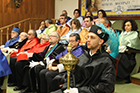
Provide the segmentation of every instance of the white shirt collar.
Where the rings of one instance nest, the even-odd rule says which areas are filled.
[[[62,25],[64,28],[66,24],[63,24],[65,25]]]
[[[124,35],[126,35],[130,34],[131,31],[127,32],[126,30],[124,33]]]
[[[49,28],[54,24],[52,24],[47,28]]]
[[[88,31],[90,31],[91,27],[91,26],[87,28],[84,28]]]
[[[72,31],[77,31],[77,29],[73,29]]]
[[[91,54],[91,49],[89,52],[90,57],[91,56],[92,56],[96,53]]]

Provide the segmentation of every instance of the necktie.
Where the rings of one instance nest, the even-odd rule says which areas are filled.
[[[60,28],[60,31],[63,27],[62,25]]]
[[[46,54],[54,47],[50,46]]]

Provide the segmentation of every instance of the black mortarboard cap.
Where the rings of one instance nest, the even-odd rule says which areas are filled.
[[[109,36],[106,32],[105,34],[105,30],[100,27],[96,25],[92,25],[90,31],[88,32],[93,32],[94,33],[102,39],[104,40],[105,43],[108,39]]]

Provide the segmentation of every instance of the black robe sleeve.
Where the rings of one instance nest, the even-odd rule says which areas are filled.
[[[98,65],[93,66],[92,64],[86,66],[83,71],[81,77],[83,80],[76,85],[76,86],[78,89],[79,93],[109,93],[113,92],[115,83],[115,68],[114,64],[110,64],[113,62],[108,58],[106,59],[104,59],[102,63]]]
[[[46,53],[49,47],[48,45],[44,50],[43,52],[39,53],[34,53],[32,58],[29,59],[32,60],[36,62],[37,60],[37,62],[42,61],[43,61]]]

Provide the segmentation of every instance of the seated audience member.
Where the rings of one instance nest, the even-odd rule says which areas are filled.
[[[67,15],[68,15],[66,10],[64,10],[63,9],[62,14],[64,14],[67,16],[67,20],[66,23],[72,18],[68,16]],[[58,25],[62,25],[59,19],[59,22],[55,23]]]
[[[104,45],[106,45],[107,49],[106,51],[114,58],[116,58],[118,56],[119,52],[119,32],[115,31],[111,26],[110,21],[106,18],[104,17],[100,19],[98,23],[95,24],[103,28],[104,28],[109,35],[109,39],[108,40]]]
[[[66,23],[70,26],[70,22],[71,24],[72,19],[78,19],[80,23],[81,24],[83,20],[83,18],[84,17],[80,16],[80,10],[79,9],[75,9],[73,13],[74,14],[74,18],[73,18]]]
[[[73,90],[78,91],[75,93],[110,93],[114,90],[115,76],[115,60],[104,50],[103,45],[107,40],[108,38],[108,34],[105,33],[103,29],[95,25],[92,25],[90,30],[88,34],[87,41],[87,46],[89,50],[81,55],[80,57],[79,55],[79,60],[80,60],[78,64],[76,65],[75,70],[74,69],[71,73],[73,74],[70,81],[70,87],[73,88],[69,90]],[[63,93],[63,91],[67,88],[66,84],[65,82],[63,86],[61,89],[51,92],[52,93]],[[56,83],[56,81],[54,79],[50,84],[51,89],[55,89],[53,88],[54,86],[52,85]],[[98,33],[99,29],[101,32],[102,33]],[[70,92],[68,93],[72,93],[74,92]],[[59,82],[61,82],[60,80]]]
[[[44,50],[46,46],[50,45],[49,40],[49,35],[45,34],[41,37],[41,39],[40,43],[35,46],[29,50],[27,50],[27,53],[39,53],[44,51],[42,50]]]
[[[48,18],[48,19],[45,20],[46,27],[47,27],[44,32],[39,35],[38,38],[40,39],[43,34],[47,34],[50,35],[50,33],[56,31],[57,27],[56,28],[55,23],[54,25],[52,20]]]
[[[21,32],[19,36],[19,38],[18,42],[14,43],[13,45],[6,48],[3,48],[2,51],[5,52],[9,52],[7,53],[11,54],[15,51],[18,52],[17,48],[18,49],[19,49],[25,44],[28,39],[27,36],[28,38],[28,34],[25,32]]]
[[[61,25],[59,27],[58,25],[57,31],[60,35],[61,36],[65,35],[70,29],[70,27],[66,24],[67,18],[68,17],[64,14],[60,15],[60,21]]]
[[[39,43],[39,40],[38,40],[36,32],[32,29],[28,31],[28,40],[26,42],[18,52],[20,52],[17,54],[21,54],[28,50],[32,48]],[[15,65],[17,58],[18,57],[14,57],[10,58],[10,66],[12,73],[9,78],[9,83],[11,83],[7,86],[12,86],[17,85],[15,84],[19,82],[16,82],[16,78],[15,75],[16,77]],[[19,86],[15,88],[13,89],[16,90],[22,89],[21,86]]]
[[[71,22],[71,29],[65,34],[67,35],[63,35],[61,38],[61,42],[65,44],[68,44],[69,39],[69,35],[72,33],[78,33],[78,35],[81,31],[81,27],[80,23],[78,19],[73,19]]]
[[[120,35],[119,39],[120,43],[119,48],[119,56],[117,57],[119,60],[118,70],[117,77],[119,79],[125,79],[128,81],[125,83],[129,83],[131,82],[130,78],[130,74],[134,68],[136,64],[136,62],[135,58],[136,52],[132,52],[135,50],[140,50],[140,38],[139,40],[137,29],[138,29],[137,25],[135,21],[131,19],[129,21],[128,19],[124,21],[122,27],[123,30]]]
[[[0,65],[0,93],[3,93],[1,87],[3,85],[4,77],[12,73],[11,72],[11,71],[7,60],[5,56],[1,51],[0,49],[0,60],[1,58]]]
[[[27,39],[27,33],[23,32],[21,33],[20,33],[18,42],[14,43],[13,45],[2,49],[3,53],[5,56],[8,62],[9,65],[10,63],[10,57],[15,57],[17,53],[18,52],[13,53],[14,51],[18,51],[18,49],[19,49],[26,43]],[[4,78],[3,85],[1,87],[2,89],[6,89],[7,85],[8,77],[10,76],[5,76]],[[12,55],[11,56],[11,54],[12,54]]]
[[[80,40],[80,45],[85,45],[87,37],[88,34],[92,25],[92,20],[93,20],[91,16],[87,16],[87,18],[86,16],[84,20],[85,22],[85,28],[83,28],[79,35],[80,35],[81,41]]]
[[[29,50],[39,43],[39,38],[38,40],[36,32],[32,29],[28,31],[28,39],[26,43],[25,42],[24,47],[23,45],[19,52],[24,52],[28,50]]]
[[[35,63],[40,63],[35,66],[35,64],[33,68],[32,64],[33,62],[31,62],[30,63],[31,70],[32,68],[33,70],[33,72],[28,72],[31,71],[29,68],[26,69],[25,76],[23,83],[24,87],[25,86],[27,87],[22,91],[21,92],[21,93],[25,93],[31,90],[31,86],[32,87],[32,91],[36,90],[35,89],[36,83],[35,85],[36,79],[35,81],[36,77],[38,81],[39,79],[38,80],[39,74],[33,75],[33,73],[40,73],[38,72],[42,69],[45,69],[45,65],[47,65],[46,62],[46,60],[54,59],[55,57],[56,56],[63,51],[64,51],[64,47],[65,45],[59,43],[60,37],[59,33],[55,32],[53,32],[49,35],[49,39],[50,45],[45,48],[43,52],[39,53],[34,53],[32,57],[30,57],[30,61],[34,61],[34,64]],[[19,75],[23,76],[20,69],[24,69],[22,68],[20,68],[19,65],[23,63],[22,62],[19,63],[18,61],[16,64],[16,69],[18,69],[19,73],[18,71],[18,75]],[[23,62],[26,63],[28,63],[28,64],[25,65],[29,65],[29,63],[28,61]],[[22,84],[21,81],[20,84]]]
[[[14,27],[11,32],[11,39],[6,42],[4,48],[12,46],[14,43],[18,42],[19,38],[20,30],[18,27]]]
[[[19,60],[18,62],[18,56],[17,58],[17,62],[15,64],[16,76],[17,86],[17,88],[18,86],[17,91],[19,87],[19,91],[21,87],[22,88],[23,87],[22,84],[23,79],[24,75],[24,70],[23,70],[25,66],[25,65],[29,65],[29,61],[25,60]],[[31,53],[33,54],[34,53],[39,53],[44,51],[42,50],[44,50],[46,46],[50,45],[49,41],[48,43],[49,37],[47,34],[44,34],[41,38],[41,42],[35,46],[31,49],[27,51],[27,55]],[[20,57],[22,57],[21,55]]]
[[[111,26],[112,25],[109,19],[105,17],[103,17],[99,19],[97,23],[96,21],[96,24],[100,24],[101,23],[111,32],[116,32],[114,33],[118,32],[114,30]]]
[[[97,19],[93,21],[95,22],[95,23],[99,21],[99,19],[103,17],[107,17],[107,15],[105,11],[101,9],[97,11]]]
[[[38,36],[42,33],[44,32],[47,27],[46,28],[45,21],[43,19],[40,23],[40,26],[38,30],[36,30],[37,36]]]
[[[41,70],[39,76],[40,74],[40,93],[50,93],[50,87],[49,85],[54,77],[60,73],[65,71],[63,65],[64,64],[58,64],[57,66],[53,66],[53,63],[50,62],[47,68],[48,69],[45,69]],[[71,45],[72,49],[71,53],[75,55],[77,57],[79,57],[82,53],[83,55],[84,51],[80,45],[79,46],[80,40],[80,36],[76,33],[72,33],[69,37],[69,44]],[[64,51],[57,55],[55,59],[58,59],[68,53],[67,49],[64,50]],[[53,58],[52,60],[54,60]]]
[[[85,17],[84,18],[87,16],[92,16],[90,17],[94,18],[92,12],[91,11],[87,11],[85,14]],[[84,28],[85,27],[85,23],[84,20],[83,20],[81,24],[81,27]],[[94,21],[94,20],[93,19],[93,21]]]

